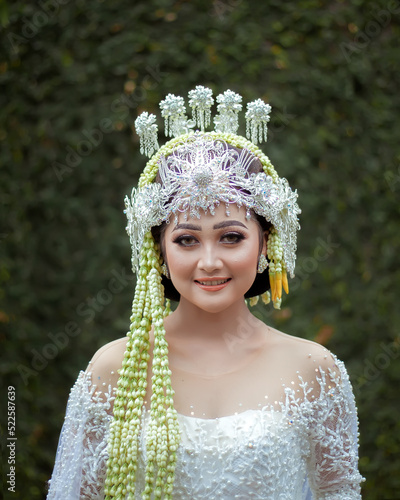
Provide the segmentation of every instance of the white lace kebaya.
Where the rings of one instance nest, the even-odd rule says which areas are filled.
[[[282,399],[271,404],[260,403],[258,407],[244,410],[231,415],[218,418],[201,418],[178,414],[181,442],[178,451],[173,498],[177,500],[359,500],[361,476],[358,471],[358,422],[352,389],[343,363],[336,359],[338,372],[316,369],[315,381],[305,382],[298,373],[298,380],[289,387],[282,388]],[[96,393],[89,373],[81,372],[71,392],[47,500],[103,499],[107,454],[107,441],[113,403],[112,388],[102,387],[101,380],[96,382],[104,393]],[[142,414],[143,426],[140,442],[137,482],[143,487],[146,456],[145,436],[149,415],[145,409]]]

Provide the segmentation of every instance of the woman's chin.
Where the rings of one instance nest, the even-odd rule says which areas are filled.
[[[202,290],[200,294],[198,292],[195,297],[188,297],[181,294],[181,305],[184,307],[194,307],[203,312],[213,314],[221,313],[231,308],[235,308],[244,301],[244,294],[232,296],[232,294],[226,293],[226,289],[216,292],[213,291],[209,292]]]

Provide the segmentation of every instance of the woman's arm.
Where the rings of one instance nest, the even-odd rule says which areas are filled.
[[[114,393],[118,377],[118,371],[125,347],[126,340],[122,339],[106,345],[96,353],[85,372],[81,372],[70,393],[63,427],[61,433],[53,472],[47,498],[49,500],[103,499],[104,482],[106,473],[107,447],[109,428],[112,416]]]
[[[352,388],[345,368],[342,362],[336,361],[336,370],[321,370],[317,380],[320,386],[320,393],[318,398],[312,402],[312,411],[310,412],[308,429],[310,441],[310,456],[308,462],[308,479],[313,495],[314,500],[361,500],[360,484],[363,479],[358,470],[358,425],[357,412]]]
[[[107,456],[107,439],[110,419],[111,395],[106,393],[101,397],[94,393],[94,388],[91,383],[91,374],[81,372],[70,394],[65,418],[59,441],[55,463],[47,499],[55,500],[97,499],[104,498],[102,494]]]

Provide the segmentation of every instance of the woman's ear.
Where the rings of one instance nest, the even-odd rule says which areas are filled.
[[[262,248],[261,253],[266,257],[267,257],[268,245],[268,238],[269,232],[267,231],[263,231],[263,235]]]

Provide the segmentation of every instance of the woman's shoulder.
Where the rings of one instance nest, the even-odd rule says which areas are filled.
[[[109,386],[116,388],[119,375],[118,370],[121,368],[124,355],[126,349],[127,337],[123,337],[106,344],[99,349],[94,355],[88,365],[86,372],[91,375],[92,383],[94,385],[100,390],[106,386],[107,390]]]
[[[347,373],[343,364],[330,350],[318,343],[310,340],[292,336],[276,330],[272,330],[271,334],[273,345],[271,362],[275,368],[278,375],[284,386],[300,393],[304,391],[304,396],[310,400],[317,400],[321,393],[327,394],[337,386],[339,395],[343,386],[342,382],[347,380]]]
[[[290,335],[274,329],[272,329],[276,352],[281,358],[285,360],[287,365],[296,368],[296,372],[307,374],[316,373],[316,370],[327,373],[332,371],[338,373],[338,360],[336,356],[324,346],[314,341]]]

